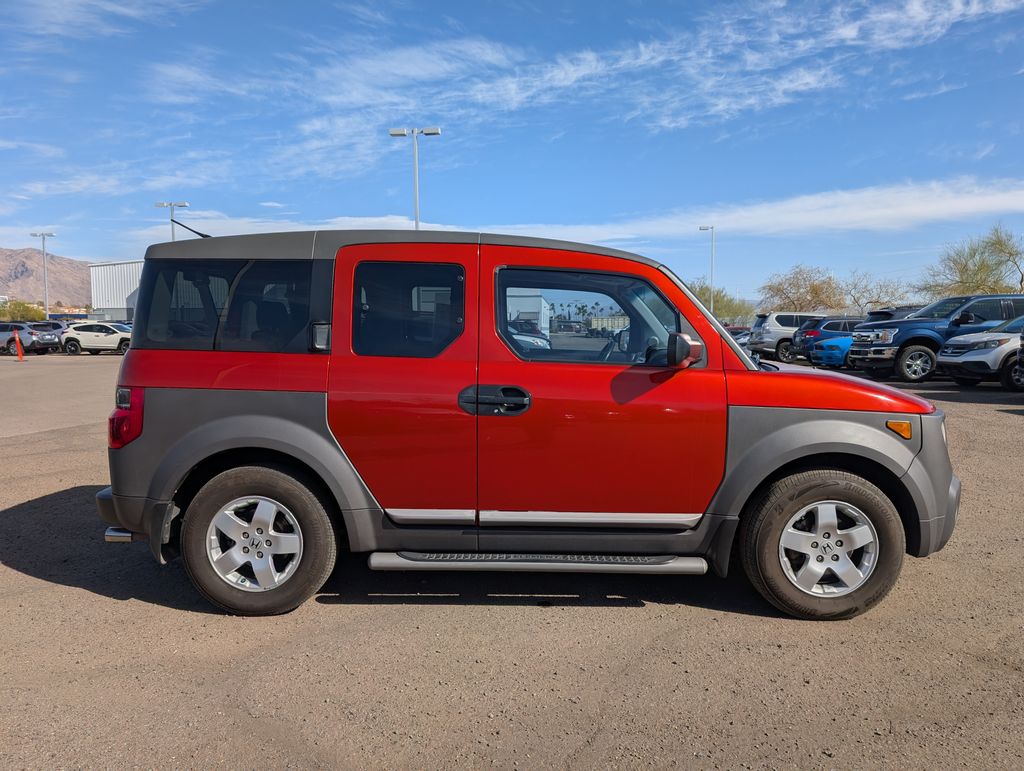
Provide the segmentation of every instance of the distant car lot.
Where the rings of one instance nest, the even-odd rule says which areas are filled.
[[[251,620],[218,615],[194,593],[180,565],[156,566],[144,545],[105,546],[92,497],[107,481],[105,426],[120,356],[0,358],[0,387],[15,403],[40,406],[4,414],[0,434],[20,461],[0,489],[0,611],[6,620],[0,679],[0,762],[3,766],[153,764],[153,758],[241,764],[360,766],[498,766],[751,765],[770,757],[776,766],[1016,766],[1024,747],[1018,724],[1024,702],[1018,683],[1024,657],[1019,642],[1024,586],[1018,577],[1019,442],[1024,396],[987,384],[963,390],[947,378],[908,388],[946,409],[951,455],[964,484],[963,506],[955,535],[946,550],[926,560],[908,560],[900,583],[883,605],[864,617],[829,625],[792,621],[769,609],[737,571],[730,579],[577,575],[480,574],[472,584],[446,574],[370,574],[361,559],[346,559],[316,601],[285,617]],[[823,680],[842,703],[842,719],[829,709],[793,714],[790,705],[813,701]],[[72,387],[75,409],[46,410]]]

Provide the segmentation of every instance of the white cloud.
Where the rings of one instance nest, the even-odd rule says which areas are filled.
[[[7,17],[13,20],[15,26],[23,32],[37,36],[86,38],[122,34],[130,23],[153,23],[159,21],[165,22],[200,5],[201,0],[162,0],[158,3],[147,0],[32,0],[32,2],[11,2],[6,9],[0,12],[0,18]]]
[[[41,157],[50,158],[60,157],[64,155],[64,149],[49,144],[21,141],[0,139],[0,150],[22,150],[33,153]]]
[[[259,202],[259,206],[276,209],[286,208],[287,205],[283,203],[272,201]]]

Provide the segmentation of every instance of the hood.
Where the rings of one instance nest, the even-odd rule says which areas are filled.
[[[911,327],[920,327],[924,326],[933,327],[941,327],[949,325],[949,319],[933,319],[911,318],[889,320],[864,323],[856,326],[854,331],[861,331],[891,328],[901,329]]]
[[[946,341],[945,345],[956,344],[965,344],[978,342],[995,339],[1009,338],[1015,341],[1019,339],[1019,333],[1013,332],[978,332],[951,337]]]
[[[778,364],[778,371],[731,371],[727,373],[730,406],[753,406],[787,408],[923,414],[933,413],[936,409],[931,403],[905,391],[879,383],[840,373],[823,370],[811,370],[801,366]]]

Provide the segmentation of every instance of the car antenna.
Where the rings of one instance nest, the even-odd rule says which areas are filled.
[[[212,237],[208,234],[206,234],[196,230],[181,222],[172,218],[171,221],[172,222],[201,237],[202,238],[207,238]]]

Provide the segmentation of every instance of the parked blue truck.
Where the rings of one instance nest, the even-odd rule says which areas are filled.
[[[849,354],[850,366],[863,370],[874,379],[885,379],[895,374],[906,382],[919,382],[928,379],[935,371],[938,352],[947,339],[959,335],[985,331],[1005,321],[1024,314],[1024,294],[991,294],[958,296],[941,299],[902,319],[861,324],[853,331],[853,342]]]

